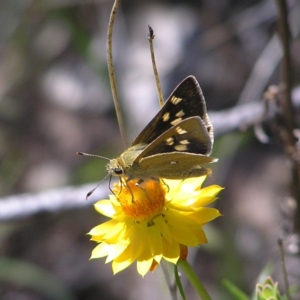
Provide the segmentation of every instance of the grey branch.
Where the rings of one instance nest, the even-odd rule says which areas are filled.
[[[88,184],[77,187],[73,186],[49,190],[34,194],[23,194],[10,196],[0,199],[0,221],[6,221],[17,220],[25,218],[41,212],[48,212],[48,213],[74,209],[90,206],[94,204],[98,200],[107,198],[108,184],[104,182],[86,201],[86,194],[97,185],[95,184]]]
[[[96,186],[96,183],[74,187],[59,188],[42,192],[35,194],[24,194],[11,196],[0,199],[0,221],[9,221],[23,219],[42,212],[48,212],[48,213],[81,208],[93,205],[98,200],[108,198],[108,181],[105,181],[99,186],[88,200],[85,200],[86,194]],[[248,128],[258,122],[262,117],[264,113],[264,105],[260,101],[244,104],[219,112],[208,112],[213,125],[216,138],[231,132],[239,130],[242,128]],[[295,108],[300,106],[300,88],[293,90],[293,100]]]
[[[225,134],[256,124],[259,119],[263,116],[264,110],[262,103],[250,103],[241,105],[225,110],[218,112],[209,112],[209,116],[214,128],[214,132],[215,138],[217,138]]]

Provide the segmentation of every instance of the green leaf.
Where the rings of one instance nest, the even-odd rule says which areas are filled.
[[[231,293],[233,297],[238,300],[249,300],[250,298],[241,290],[230,281],[227,279],[223,279],[222,282],[223,286],[227,289],[229,293]]]
[[[174,267],[174,272],[175,276],[176,284],[181,295],[183,300],[187,300],[186,299],[183,288],[181,282],[180,277],[178,272],[178,268],[176,264]]]

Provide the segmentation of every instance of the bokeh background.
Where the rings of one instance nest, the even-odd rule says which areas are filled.
[[[102,260],[89,261],[90,254],[95,245],[86,234],[93,227],[106,220],[94,211],[93,202],[109,193],[108,183],[104,181],[89,200],[85,201],[85,194],[105,176],[105,160],[79,156],[74,152],[81,151],[113,158],[124,150],[115,115],[108,77],[106,57],[106,33],[112,0],[1,0],[0,8],[0,188],[2,208],[0,224],[0,298],[5,300],[66,299],[82,300],[107,299],[171,299],[161,269],[141,279],[134,266],[113,277],[111,267]],[[114,58],[118,90],[126,125],[126,131],[131,142],[159,109],[147,38],[149,23],[156,33],[154,44],[156,59],[165,97],[189,74],[196,76],[204,93],[209,111],[217,118],[218,112],[239,105],[261,101],[263,93],[270,84],[279,84],[281,76],[280,67],[281,51],[276,35],[277,10],[275,0],[247,1],[188,0],[164,1],[151,1],[123,0],[117,15],[113,38]],[[220,158],[206,184],[215,183],[225,187],[216,206],[224,215],[206,228],[209,244],[190,251],[189,259],[214,299],[232,299],[222,284],[222,279],[227,278],[250,295],[253,291],[259,275],[269,261],[274,268],[274,279],[282,282],[277,239],[291,229],[293,221],[285,207],[290,198],[290,165],[280,145],[270,137],[267,143],[261,143],[254,134],[252,125],[240,124],[240,129],[225,135],[217,131],[213,156]],[[288,1],[293,42],[291,49],[293,72],[294,97],[299,97],[300,31],[300,1]],[[287,267],[291,282],[300,282],[300,264],[294,248],[294,255],[287,256]],[[197,299],[192,288],[184,282],[188,299]],[[20,210],[24,213],[6,215],[7,206],[12,212]],[[226,113],[221,117],[226,127]]]

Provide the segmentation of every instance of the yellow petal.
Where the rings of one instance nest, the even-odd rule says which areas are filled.
[[[127,249],[128,245],[128,243],[124,241],[119,241],[119,243],[112,245],[110,246],[112,246],[108,255],[106,259],[106,263],[107,263],[114,260],[118,257]]]
[[[180,189],[181,188],[182,180],[175,180],[163,179],[164,182],[167,188],[168,194],[172,195],[173,196],[177,194]]]
[[[108,217],[113,217],[115,214],[115,210],[110,200],[101,200],[94,204],[95,209],[99,212],[99,213],[104,215]]]
[[[120,204],[118,200],[115,195],[111,195],[113,194],[109,195],[109,199],[112,203],[114,206],[119,207],[120,205]]]
[[[194,228],[198,228],[199,226],[195,221],[189,218],[188,218],[181,214],[173,212],[173,213],[168,214],[167,218],[168,222],[169,229],[173,238],[174,239],[179,243],[189,246],[196,246],[197,244],[197,239],[192,230]]]
[[[215,197],[220,191],[224,189],[224,188],[218,185],[212,185],[202,188],[201,189],[201,196],[205,197],[206,196]]]
[[[199,196],[199,195],[192,200],[194,200],[193,203],[190,204],[193,208],[202,207],[206,206],[214,202],[219,198],[215,197],[207,196],[203,197],[205,196]]]
[[[103,242],[102,236],[92,236],[90,240],[93,241],[97,242],[98,243]]]
[[[199,196],[196,202],[195,201],[195,206],[204,206],[208,205],[216,200],[217,200],[216,196],[223,188],[217,185],[213,185],[206,187],[199,190]]]
[[[208,207],[201,207],[194,213],[190,215],[190,218],[194,220],[196,222],[201,225],[203,225],[215,219],[220,216],[221,216],[221,214],[217,209]]]
[[[183,201],[179,201],[181,202],[176,201],[172,201],[166,206],[170,209],[185,212],[192,212],[194,210],[193,206],[190,206],[194,203],[191,203],[190,199],[186,199]]]
[[[92,240],[100,242],[104,241],[108,243],[115,243],[119,240],[121,235],[123,234],[123,229],[124,231],[125,224],[121,222],[116,222],[115,220],[111,220],[104,223],[93,228],[88,234],[92,235]]]
[[[188,178],[182,181],[181,191],[183,194],[190,193],[200,188],[202,188],[201,187],[203,183],[206,178],[206,176],[200,176],[202,177]]]
[[[164,218],[160,215],[153,220],[156,226],[158,226],[159,229],[163,237],[170,243],[172,242],[172,239],[171,234],[169,230],[169,228],[166,223]]]
[[[93,249],[90,259],[100,258],[108,255],[111,248],[111,246],[106,244],[107,243],[102,243],[98,245]]]
[[[186,197],[186,194],[200,188],[206,178],[206,176],[203,176],[194,178],[189,178],[182,180],[172,180],[162,179],[169,188],[169,193],[173,196],[177,198],[179,198],[182,196]]]
[[[196,236],[194,235],[192,231],[182,227],[178,226],[176,228],[172,228],[170,225],[170,231],[172,235],[173,239],[175,239],[178,243],[189,246],[197,246],[198,244],[198,240]]]
[[[141,256],[141,254],[145,252],[145,247],[149,247],[147,243],[145,241],[145,234],[140,234],[142,233],[141,226],[133,226],[130,230],[130,239],[129,236],[127,240],[128,242],[128,247],[115,259],[118,263],[119,262],[127,260],[133,261]]]
[[[167,240],[163,240],[163,255],[164,259],[172,263],[176,264],[180,256],[180,249],[179,242],[178,244],[175,240],[173,243],[169,243]]]
[[[155,224],[149,227],[148,226],[147,235],[148,244],[150,247],[152,255],[158,263],[160,261],[162,257],[162,253],[163,249],[162,242],[161,234],[159,229]]]
[[[175,209],[170,209],[166,212],[165,217],[166,221],[168,225],[168,226],[172,226],[173,228],[182,227],[186,227],[191,226],[198,227],[198,223],[189,216],[195,214],[194,210],[186,212],[182,211],[174,210]]]
[[[137,254],[134,250],[131,244],[128,244],[127,248],[114,259],[114,261],[119,262],[130,261],[132,262],[137,259],[138,255]]]
[[[144,261],[148,260],[153,257],[152,256],[151,250],[148,244],[149,243],[145,243],[143,248],[143,252],[141,253],[140,254],[138,258],[136,259],[139,261]]]
[[[147,260],[137,261],[137,269],[138,273],[142,276],[145,276],[148,271],[149,271],[151,266],[152,266],[153,259],[152,257]]]
[[[112,264],[113,273],[115,274],[123,270],[128,267],[132,264],[132,261],[126,260],[128,261],[116,262],[118,261],[113,261]]]
[[[131,252],[129,255],[129,257],[133,260],[137,259],[144,251],[144,248],[147,247],[145,239],[145,232],[143,226],[139,226],[139,224],[136,224],[138,225],[132,227],[129,233],[130,233],[130,243],[131,247],[130,248]]]
[[[202,229],[198,229],[200,230],[197,230],[197,232],[195,232],[196,237],[197,235],[198,240],[198,244],[204,244],[208,243],[207,238],[205,233]]]
[[[126,226],[126,224],[122,222],[118,222],[117,224],[108,231],[107,232],[103,237],[103,241],[107,242],[108,243],[117,243],[120,238],[121,238],[124,233],[122,232],[125,230]]]
[[[94,235],[98,236],[102,236],[104,235],[112,229],[119,223],[114,220],[110,220],[97,226],[91,229],[91,231],[87,234],[94,236]]]

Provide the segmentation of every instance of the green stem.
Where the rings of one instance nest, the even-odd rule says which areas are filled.
[[[183,272],[198,294],[202,300],[212,300],[212,299],[193,270],[190,265],[187,261],[179,260],[177,264]]]

